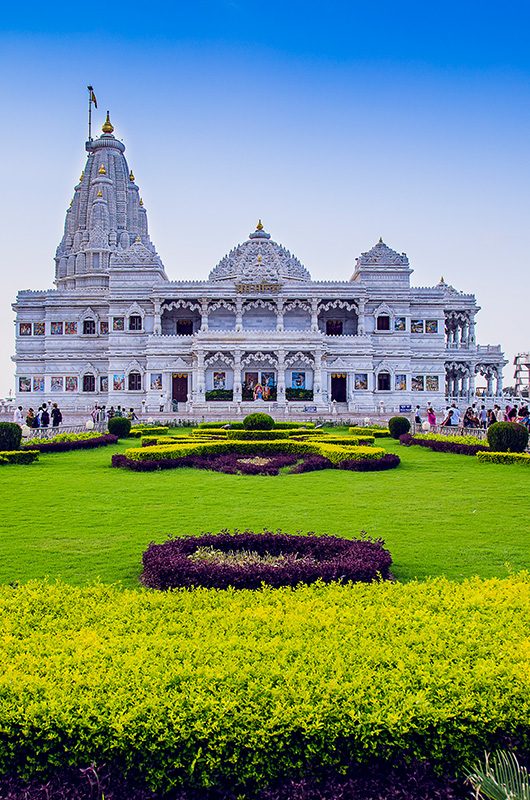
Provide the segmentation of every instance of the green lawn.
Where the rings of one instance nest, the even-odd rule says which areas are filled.
[[[441,574],[457,579],[477,574],[484,577],[505,576],[510,570],[530,567],[530,469],[517,465],[480,465],[474,457],[435,453],[420,447],[403,448],[391,440],[380,440],[384,448],[401,455],[401,467],[387,472],[355,473],[338,470],[272,477],[234,476],[185,469],[152,473],[134,473],[110,468],[110,456],[134,442],[92,451],[42,455],[39,462],[28,467],[8,466],[0,471],[0,583],[47,576],[59,577],[76,585],[99,579],[136,587],[141,565],[141,554],[150,541],[163,541],[167,534],[191,534],[225,528],[282,529],[287,532],[306,531],[354,536],[364,529],[371,535],[384,538],[394,558],[394,573],[400,581]]]

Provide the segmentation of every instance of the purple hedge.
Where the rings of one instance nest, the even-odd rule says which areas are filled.
[[[476,445],[460,444],[449,441],[447,442],[436,440],[419,439],[409,434],[403,434],[399,439],[401,444],[407,446],[416,445],[428,448],[436,452],[447,452],[457,454],[471,455],[474,456],[478,452],[490,449],[488,445]]]
[[[151,543],[143,555],[142,583],[151,588],[165,590],[178,587],[193,587],[257,589],[264,583],[274,587],[312,583],[318,580],[326,582],[369,582],[379,579],[391,579],[390,567],[392,559],[382,540],[360,539],[349,540],[333,536],[291,535],[266,531],[259,533],[247,530],[243,532],[211,534],[171,539],[162,544]],[[231,562],[189,558],[200,548],[211,548],[222,553],[238,551],[256,553],[260,556],[283,557],[284,561],[280,564],[265,561],[248,563],[237,561]]]
[[[135,461],[122,454],[112,455],[112,466],[118,468],[126,468],[134,471],[149,472],[161,469],[189,468],[210,470],[230,474],[265,475],[277,475],[282,468],[291,467],[290,472],[297,474],[324,469],[342,469],[356,471],[376,471],[396,468],[400,462],[399,455],[387,454],[380,459],[346,460],[335,466],[325,457],[318,455],[299,456],[291,454],[264,455],[265,463],[252,463],[252,458],[235,453],[230,453],[223,455],[189,456],[172,459],[145,461]]]
[[[255,800],[460,800],[471,795],[462,780],[457,780],[453,776],[436,774],[429,764],[414,762],[406,764],[390,765],[382,761],[361,767],[352,768],[348,775],[336,775],[332,773],[318,777],[310,776],[295,780],[284,781],[255,795]],[[103,796],[108,800],[156,800],[157,794],[105,767],[99,768],[90,767],[82,770],[58,773],[45,782],[33,781],[28,784],[14,778],[0,778],[0,797],[4,800],[98,800]],[[166,796],[166,800],[235,800],[236,793],[220,789],[211,790],[176,790]]]
[[[118,443],[118,437],[112,434],[102,434],[101,436],[88,439],[73,441],[62,441],[58,442],[48,441],[46,439],[32,440],[24,449],[38,450],[43,453],[62,452],[81,449],[89,449]]]

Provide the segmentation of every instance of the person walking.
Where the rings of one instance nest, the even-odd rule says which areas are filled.
[[[461,419],[460,411],[457,406],[454,402],[451,407],[452,411],[453,411],[452,418],[452,425],[457,426],[460,424],[460,417]]]
[[[488,422],[487,412],[484,404],[482,404],[479,412],[478,419],[479,419],[480,427],[484,429],[487,427],[487,420]]]
[[[487,412],[487,418],[486,427],[488,428],[497,421],[496,418],[495,414],[493,410],[489,409]]]
[[[49,427],[50,421],[50,417],[49,413],[47,409],[47,405],[48,404],[44,403],[41,409],[40,418],[40,427],[45,428]]]
[[[33,408],[30,407],[26,416],[26,424],[29,428],[33,428],[38,427],[35,423],[36,423],[36,419],[35,414]]]
[[[414,421],[416,425],[421,425],[422,421],[421,416],[421,412],[420,407],[418,404],[415,409],[415,412]]]
[[[432,406],[428,406],[427,411],[427,420],[431,428],[435,426],[436,424],[436,414]]]
[[[24,424],[23,406],[17,406],[19,407],[14,410],[13,417],[13,422],[21,426]]]
[[[51,412],[52,427],[57,428],[62,421],[62,414],[59,408],[57,403],[53,403],[52,407]]]

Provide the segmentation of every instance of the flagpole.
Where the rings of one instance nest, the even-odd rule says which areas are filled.
[[[88,118],[88,141],[92,141],[91,132],[91,124],[92,102],[92,88],[91,86],[87,86],[87,87],[89,94]]]

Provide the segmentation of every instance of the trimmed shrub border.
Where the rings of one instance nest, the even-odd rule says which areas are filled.
[[[82,438],[65,440],[61,440],[59,434],[59,442],[55,438],[35,440],[24,445],[22,450],[36,450],[42,453],[62,452],[83,449],[90,449],[118,443],[118,436],[109,433],[97,435],[89,438]],[[86,436],[86,434],[79,434],[80,438]],[[74,437],[77,435],[73,434],[70,436]]]
[[[246,454],[234,452],[220,455],[212,454],[200,456],[189,455],[171,459],[155,460],[144,459],[140,460],[131,459],[123,454],[113,454],[112,459],[112,467],[123,468],[138,472],[151,472],[159,470],[182,468],[204,469],[229,474],[264,475],[276,476],[283,467],[292,467],[288,471],[293,474],[298,474],[326,469],[340,469],[359,472],[380,471],[396,468],[400,463],[399,456],[387,453],[380,458],[355,460],[347,459],[335,465],[326,457],[316,454],[302,456],[291,454],[262,455],[268,463],[264,464],[244,462],[250,457]]]
[[[469,797],[469,787],[452,775],[438,774],[428,762],[396,762],[390,763],[380,760],[373,760],[365,765],[352,765],[345,775],[328,771],[318,777],[310,774],[295,780],[285,780],[261,791],[255,796],[256,800],[345,800],[349,798],[368,798],[375,800],[456,800]],[[7,776],[0,779],[0,796],[5,800],[95,800],[94,789],[97,785],[98,797],[103,797],[107,800],[154,800],[155,796],[151,790],[105,765],[101,767],[91,765],[84,769],[58,771],[44,782],[36,780],[26,783],[17,778]],[[192,789],[179,789],[167,796],[169,800],[206,800],[234,800],[232,791],[197,792]]]
[[[365,434],[377,438],[390,437],[390,430],[387,428],[380,428],[356,426],[350,426],[348,430],[350,434],[357,435],[363,435]]]
[[[25,450],[7,451],[0,451],[0,466],[9,465],[28,465],[38,460],[39,452],[34,449],[29,450],[23,449]]]
[[[169,434],[170,430],[168,426],[144,425],[138,425],[131,428],[129,432],[129,437],[136,438],[140,438],[146,435],[165,435]]]
[[[518,453],[496,452],[492,452],[488,450],[484,450],[477,453],[477,459],[482,463],[511,464],[519,464],[527,466],[530,466],[530,453]]]
[[[468,455],[473,456],[480,452],[484,452],[489,450],[487,443],[480,445],[473,445],[451,442],[449,436],[444,442],[437,439],[421,439],[409,434],[404,434],[398,438],[401,444],[407,446],[416,445],[428,448],[436,452],[443,452],[457,454]]]
[[[290,535],[279,532],[264,531],[260,534],[248,529],[243,532],[209,534],[172,539],[162,544],[151,543],[143,555],[142,583],[149,588],[164,590],[180,587],[259,589],[264,583],[274,587],[313,583],[317,581],[348,583],[392,579],[390,568],[392,561],[389,551],[384,548],[384,541],[366,538],[349,540],[333,536],[318,536],[312,533],[305,535]],[[284,563],[259,562],[251,563],[189,559],[200,548],[209,548],[225,553],[243,551],[256,553],[260,556],[284,557]]]

